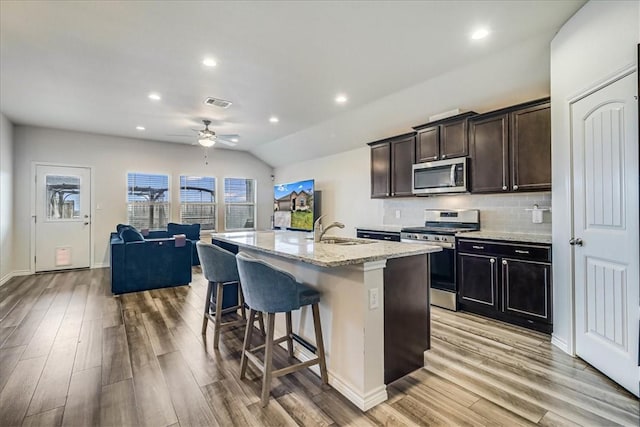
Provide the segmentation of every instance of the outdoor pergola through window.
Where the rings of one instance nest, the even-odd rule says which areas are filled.
[[[140,229],[162,229],[166,228],[169,221],[170,212],[169,195],[169,179],[168,175],[161,175],[138,173],[128,173],[128,189],[127,193],[128,211],[128,223]]]
[[[181,222],[187,224],[200,224],[202,230],[215,230],[216,226],[216,202],[215,195],[216,179],[212,177],[186,176],[180,176],[180,214]]]

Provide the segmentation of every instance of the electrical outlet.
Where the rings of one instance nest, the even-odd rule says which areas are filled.
[[[375,288],[369,290],[369,308],[370,310],[377,309],[379,306],[379,293],[377,288]]]
[[[395,217],[396,219],[400,219],[401,215],[401,211],[399,210],[395,210]]]

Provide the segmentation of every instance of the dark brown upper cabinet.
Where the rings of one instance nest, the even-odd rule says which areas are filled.
[[[412,166],[415,162],[415,133],[411,133],[373,142],[368,144],[371,148],[371,198],[384,198],[391,197],[412,196]]]
[[[450,158],[463,157],[468,155],[468,138],[467,134],[468,118],[476,114],[475,112],[468,112],[463,114],[452,117],[435,122],[428,123],[414,127],[417,132],[416,139],[416,163],[426,162]]]
[[[471,193],[551,190],[551,139],[549,98],[547,98],[476,116],[469,120],[469,146],[471,162]]]

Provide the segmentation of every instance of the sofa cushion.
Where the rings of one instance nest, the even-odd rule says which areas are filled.
[[[122,228],[120,232],[120,236],[124,242],[144,241],[144,237],[143,236],[136,228],[131,226],[132,227],[128,227]]]
[[[200,238],[200,224],[185,224],[169,223],[167,227],[167,231],[170,236],[180,234],[184,234],[188,240],[198,241]]]

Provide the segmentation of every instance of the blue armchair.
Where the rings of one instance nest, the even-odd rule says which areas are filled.
[[[189,284],[193,278],[191,269],[193,246],[192,242],[187,239],[182,246],[176,244],[176,240],[172,238],[146,239],[133,227],[119,226],[119,232],[111,233],[110,241],[111,247],[111,276],[112,292],[116,294]]]
[[[145,239],[149,239],[170,238],[175,235],[180,234],[184,234],[188,240],[190,240],[192,244],[192,265],[200,265],[199,257],[196,248],[196,244],[200,239],[200,224],[187,224],[169,223],[166,231],[162,230],[158,231],[150,231],[145,237]]]

